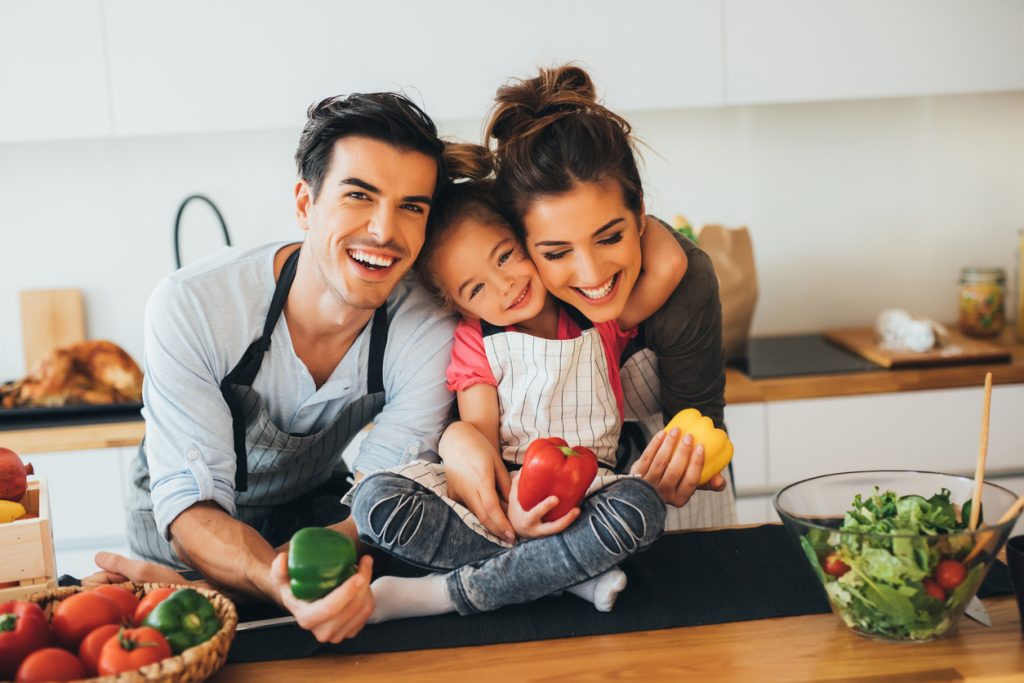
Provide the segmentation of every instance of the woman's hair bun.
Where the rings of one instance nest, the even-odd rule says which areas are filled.
[[[494,160],[493,153],[487,148],[481,145],[469,143],[445,141],[444,158],[451,181],[464,180],[482,180],[491,176],[494,170]]]
[[[500,150],[508,141],[529,137],[564,116],[579,112],[605,112],[604,108],[597,103],[597,93],[593,82],[585,70],[575,65],[564,65],[556,68],[541,69],[537,77],[526,79],[516,79],[500,87],[496,94],[496,102],[484,139],[496,138]]]

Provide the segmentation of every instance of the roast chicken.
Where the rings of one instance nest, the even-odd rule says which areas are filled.
[[[139,367],[127,352],[110,341],[96,340],[81,342],[55,350],[43,357],[36,369],[25,378],[0,386],[0,406],[6,408],[109,404],[140,402],[143,376]]]

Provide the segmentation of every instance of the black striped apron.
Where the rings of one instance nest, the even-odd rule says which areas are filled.
[[[295,530],[307,526],[323,526],[340,521],[347,515],[339,500],[352,483],[341,455],[345,445],[384,407],[383,362],[388,330],[387,303],[382,305],[373,313],[367,377],[368,392],[344,408],[330,425],[313,434],[291,434],[274,425],[263,398],[252,386],[271,343],[271,336],[280,317],[297,268],[299,250],[294,251],[283,266],[261,336],[248,347],[240,361],[221,382],[221,392],[231,411],[236,462],[235,487],[236,518],[256,529],[274,547],[287,541]],[[132,552],[140,557],[179,568],[184,566],[157,528],[152,509],[149,472],[144,440],[131,466],[128,511],[128,538]],[[202,457],[196,450],[186,456],[186,465],[192,467],[191,457]]]

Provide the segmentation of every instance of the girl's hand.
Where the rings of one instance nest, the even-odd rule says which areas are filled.
[[[518,536],[526,538],[538,538],[553,535],[561,532],[579,517],[581,510],[577,507],[572,509],[560,518],[550,522],[544,522],[542,518],[559,504],[558,497],[550,496],[539,503],[529,510],[523,510],[519,502],[518,491],[519,472],[515,472],[511,479],[511,488],[508,503],[509,518]]]
[[[698,488],[702,489],[720,491],[725,488],[725,482],[721,475],[716,475],[703,486],[698,485],[704,462],[704,448],[700,445],[694,447],[692,436],[688,434],[681,438],[678,428],[673,428],[670,432],[660,431],[652,440],[644,452],[631,469],[631,473],[638,475],[655,486],[664,501],[668,504],[680,507],[686,504]]]
[[[448,453],[444,459],[448,491],[448,497],[465,505],[478,519],[488,531],[510,543],[515,543],[515,532],[502,507],[499,497],[495,475],[498,468],[492,459],[485,454],[467,450]]]

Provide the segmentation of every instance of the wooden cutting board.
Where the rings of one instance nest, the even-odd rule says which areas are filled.
[[[874,327],[857,327],[827,330],[824,335],[826,339],[885,368],[982,362],[1010,361],[1011,357],[1010,350],[991,342],[966,336],[950,328],[949,343],[943,347],[924,352],[896,352],[882,348],[877,341]]]
[[[61,290],[24,290],[20,292],[23,346],[27,374],[33,371],[41,357],[55,349],[85,340],[85,322],[83,296],[80,289],[63,289]]]

